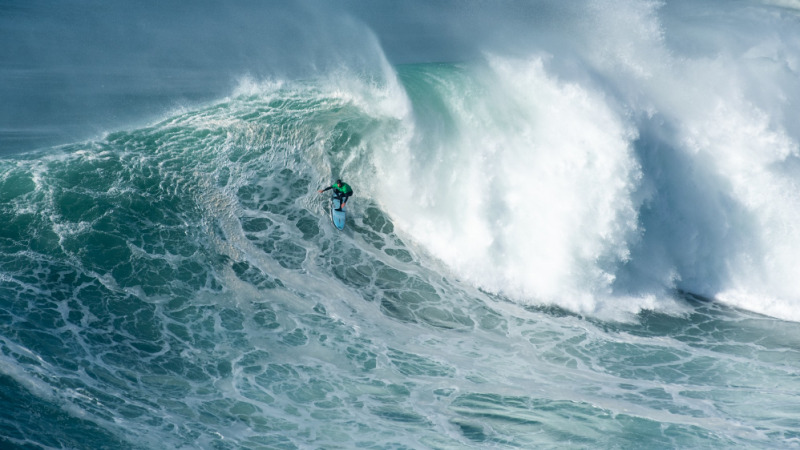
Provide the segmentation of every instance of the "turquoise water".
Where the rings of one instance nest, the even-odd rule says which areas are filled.
[[[384,204],[365,189],[378,164],[372,145],[408,133],[406,118],[367,111],[359,98],[319,82],[246,87],[226,100],[170,117],[149,127],[112,133],[103,139],[2,161],[1,331],[3,412],[0,421],[4,446],[59,448],[659,448],[780,447],[800,445],[800,381],[800,328],[797,324],[732,308],[688,292],[663,298],[664,305],[602,320],[559,306],[477,288],[399,228]],[[335,173],[346,173],[357,189],[345,232],[334,230],[327,215],[327,197],[316,193]],[[437,65],[400,67],[400,78],[418,83],[465,70]]]
[[[800,250],[800,157],[798,9],[788,2],[713,1],[465,2],[310,2],[282,5],[271,2],[110,5],[84,0],[65,6],[11,1],[0,12],[0,239],[0,447],[26,449],[130,449],[795,448],[800,447],[800,283],[797,278]],[[344,232],[329,223],[329,197],[316,192],[339,177],[355,187]]]

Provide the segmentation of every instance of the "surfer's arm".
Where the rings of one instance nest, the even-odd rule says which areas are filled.
[[[320,193],[324,192],[333,188],[333,186],[330,186],[326,188],[318,191]]]

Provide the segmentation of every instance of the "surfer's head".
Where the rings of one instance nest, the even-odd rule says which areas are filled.
[[[339,186],[341,186],[343,184],[341,179],[337,179],[336,181],[336,185]]]

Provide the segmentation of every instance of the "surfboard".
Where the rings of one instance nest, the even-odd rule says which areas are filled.
[[[342,230],[344,229],[345,223],[346,214],[345,210],[336,211],[338,210],[340,204],[340,200],[333,196],[331,202],[331,218],[332,222],[337,229]]]

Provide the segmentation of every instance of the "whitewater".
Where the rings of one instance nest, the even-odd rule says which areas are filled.
[[[10,2],[0,9],[0,80],[0,318],[0,447],[21,449],[598,448],[800,448],[800,125],[800,2],[663,2],[624,0],[561,2],[361,2],[233,3],[109,5],[88,0],[54,8],[42,2]],[[330,224],[327,196],[316,192],[339,177],[355,187],[344,232]]]

